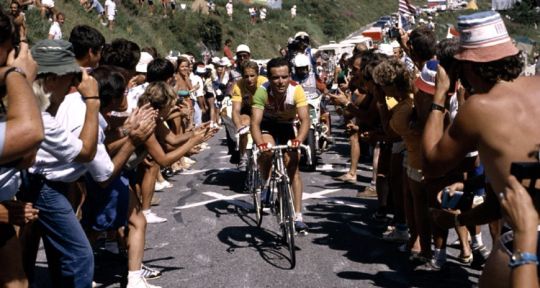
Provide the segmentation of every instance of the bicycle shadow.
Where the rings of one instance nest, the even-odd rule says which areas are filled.
[[[217,215],[235,215],[247,225],[245,226],[233,226],[223,228],[217,235],[218,239],[227,246],[226,251],[231,254],[240,249],[250,249],[256,251],[264,261],[276,268],[284,270],[289,270],[293,268],[286,245],[283,245],[281,236],[274,232],[279,228],[272,227],[273,230],[269,230],[263,227],[257,227],[252,204],[241,200],[236,201],[223,201],[206,204],[206,207],[211,211]],[[269,222],[274,221],[271,214],[265,214],[263,220]]]

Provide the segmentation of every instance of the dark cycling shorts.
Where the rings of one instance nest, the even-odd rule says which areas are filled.
[[[260,126],[262,134],[270,134],[274,139],[277,145],[285,145],[288,141],[296,138],[295,132],[292,123],[277,123],[270,121],[262,121]]]
[[[252,110],[251,106],[247,105],[248,106],[242,106],[241,111],[240,109],[240,114],[243,115],[247,115],[251,117],[252,111]]]

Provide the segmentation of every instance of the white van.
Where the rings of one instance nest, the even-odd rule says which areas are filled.
[[[368,48],[368,49],[372,49],[373,47],[373,39],[370,37],[359,35],[361,36],[356,36],[342,41],[338,44],[351,44],[355,45],[360,43],[364,43]]]
[[[348,53],[350,57],[355,46],[355,44],[349,43],[336,43],[333,41],[331,41],[330,44],[323,45],[318,47],[316,51],[323,51],[329,55],[333,60],[334,64],[341,58],[342,54],[347,53]]]

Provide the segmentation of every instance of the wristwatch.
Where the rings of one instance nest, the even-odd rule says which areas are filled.
[[[8,75],[13,72],[16,72],[20,74],[25,78],[26,78],[26,74],[25,74],[24,70],[18,67],[12,67],[8,69],[7,69],[4,74],[4,80],[7,79]]]
[[[443,112],[445,112],[445,107],[441,105],[434,103],[432,103],[431,107],[431,111],[437,110]]]
[[[539,264],[538,259],[536,254],[534,254],[526,252],[522,252],[518,251],[513,253],[511,257],[511,259],[509,263],[509,267],[513,268],[526,264],[533,264],[537,265]]]

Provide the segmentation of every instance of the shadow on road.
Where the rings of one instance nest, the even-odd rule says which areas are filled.
[[[252,204],[245,201],[234,200],[236,201],[224,201],[207,204],[206,207],[218,217],[222,215],[234,215],[240,218],[248,226],[239,226],[225,227],[219,232],[217,236],[220,241],[228,246],[227,252],[232,254],[238,249],[251,249],[257,251],[263,260],[275,267],[284,270],[291,269],[291,262],[287,248],[282,243],[282,237],[273,231],[262,227],[257,227],[254,217],[253,208]],[[274,222],[274,216],[270,214],[265,214],[262,221]]]
[[[355,262],[365,264],[378,264],[369,271],[339,271],[335,274],[342,278],[355,280],[372,280],[376,286],[385,287],[472,287],[477,284],[469,278],[478,278],[478,272],[449,261],[440,272],[427,272],[413,271],[415,267],[408,259],[408,255],[397,250],[399,244],[382,241],[381,236],[388,223],[376,221],[371,218],[375,205],[373,200],[348,197],[340,197],[327,202],[320,202],[316,204],[307,206],[304,214],[315,221],[307,224],[311,227],[310,234],[317,234],[312,243],[318,245],[323,245],[335,250],[345,251],[344,256]],[[347,203],[357,203],[357,205],[347,205]],[[440,279],[445,279],[443,284]],[[340,200],[337,205],[336,200]]]

